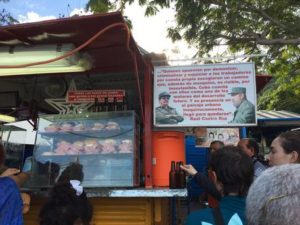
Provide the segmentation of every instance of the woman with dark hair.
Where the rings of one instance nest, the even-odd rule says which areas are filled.
[[[287,131],[283,133],[281,133],[278,137],[274,139],[271,145],[271,150],[269,156],[269,163],[271,166],[275,166],[280,165],[291,163],[300,163],[300,130],[296,130],[292,131]]]
[[[212,171],[213,181],[217,189],[221,194],[222,196],[219,207],[213,209],[209,208],[192,212],[187,219],[186,225],[211,224],[239,224],[241,225],[246,224],[245,215],[245,204],[246,195],[253,179],[254,170],[253,169],[253,163],[249,157],[237,147],[233,146],[225,146],[225,147],[213,153],[211,157],[210,166]],[[190,165],[186,165],[185,171],[190,172]]]
[[[41,210],[39,214],[40,221],[40,225],[89,225],[92,218],[92,207],[80,185],[80,181],[74,180],[69,181],[71,182],[63,183],[59,183],[54,186],[51,191],[48,200]]]
[[[83,190],[83,188],[80,184],[84,177],[82,164],[77,163],[72,163],[64,169],[57,181],[57,183],[50,192],[50,196],[48,200],[41,210],[39,215],[40,221],[40,225],[89,225],[92,218],[93,211],[92,206]]]

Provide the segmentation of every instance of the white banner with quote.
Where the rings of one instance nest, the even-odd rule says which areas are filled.
[[[153,112],[154,124],[157,127],[192,127],[196,126],[211,127],[253,126],[257,124],[256,113],[256,92],[255,71],[253,63],[238,63],[236,64],[212,64],[184,66],[171,66],[155,67],[154,72],[154,108]]]

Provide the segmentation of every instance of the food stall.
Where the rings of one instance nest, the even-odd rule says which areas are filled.
[[[93,204],[94,212],[92,224],[176,224],[175,197],[185,197],[187,193],[186,189],[170,189],[166,187],[153,187],[152,166],[152,64],[143,57],[129,30],[121,14],[117,12],[113,13],[91,15],[0,27],[0,64],[1,94],[11,91],[11,96],[17,104],[11,109],[5,108],[4,112],[30,121],[37,134],[33,152],[32,175],[23,190],[31,194],[32,199],[30,212],[25,215],[25,224],[37,224],[39,210],[47,196],[47,191],[57,180],[70,163],[80,163],[83,167],[84,178],[83,185]]]
[[[281,133],[289,130],[298,129],[300,126],[300,114],[293,112],[285,110],[259,110],[257,114],[258,114],[258,127],[244,128],[243,130],[246,136],[250,136],[254,138],[260,142],[263,152],[263,154],[268,154],[270,151],[270,146],[273,140]]]

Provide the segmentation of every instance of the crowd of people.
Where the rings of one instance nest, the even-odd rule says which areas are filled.
[[[215,148],[211,151],[210,160],[208,171],[208,176],[198,171],[191,165],[183,165],[181,168],[194,178],[199,185],[219,203],[217,204],[210,204],[210,208],[200,210],[192,212],[186,219],[186,225],[207,225],[211,224],[220,225],[283,225],[300,225],[300,178],[300,130],[288,131],[281,134],[273,140],[268,157],[268,163],[259,156],[259,146],[255,140],[246,138],[240,140],[237,146],[225,146],[219,145],[219,148]]]
[[[220,225],[296,225],[300,224],[300,130],[284,132],[272,141],[269,157],[269,165],[260,157],[258,144],[252,139],[241,139],[237,146],[229,145],[225,146],[221,141],[213,141],[210,147],[211,151],[208,169],[208,173],[204,174],[198,171],[191,165],[181,165],[181,167],[188,175],[193,176],[197,183],[215,200],[216,204],[212,204],[207,208],[197,211],[193,211],[186,219],[186,225],[207,225],[211,224]],[[84,176],[81,165],[77,163],[72,163],[62,173],[54,186],[50,191],[47,201],[40,210],[39,217],[39,225],[89,225],[92,219],[93,209],[81,185]],[[28,198],[23,198],[19,188],[29,177],[31,173],[12,168],[6,168],[4,164],[5,160],[5,150],[0,143],[0,224],[13,225],[23,225],[23,213],[28,212]]]

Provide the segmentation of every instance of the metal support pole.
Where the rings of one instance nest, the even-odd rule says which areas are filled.
[[[144,134],[143,138],[144,146],[144,165],[145,187],[147,188],[151,188],[152,186],[152,104],[153,106],[152,99],[152,67],[148,63],[144,74],[144,129]]]

